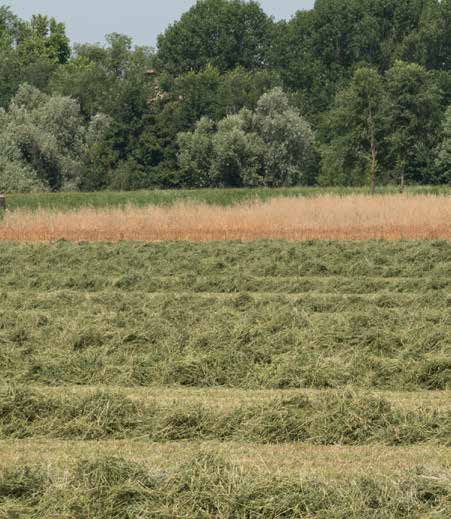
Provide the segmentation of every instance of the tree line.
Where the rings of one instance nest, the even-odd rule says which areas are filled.
[[[447,0],[316,0],[313,10],[296,12],[291,19],[276,22],[254,1],[228,0],[200,0],[157,38],[157,48],[134,46],[128,35],[109,34],[104,45],[71,44],[61,23],[42,14],[21,21],[6,5],[0,8],[0,191],[132,189],[223,186],[356,185],[400,184],[439,184],[451,181],[450,107],[451,3]]]

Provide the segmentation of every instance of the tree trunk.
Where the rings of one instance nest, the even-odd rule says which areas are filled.
[[[376,184],[377,157],[377,145],[375,135],[374,121],[371,108],[370,109],[368,119],[368,124],[370,140],[371,158],[370,176],[371,188],[371,194],[375,194]]]
[[[4,195],[0,194],[0,210],[5,210],[6,208],[6,199]]]
[[[376,179],[377,157],[377,148],[375,143],[372,139],[371,148],[371,194],[375,194],[376,184]]]

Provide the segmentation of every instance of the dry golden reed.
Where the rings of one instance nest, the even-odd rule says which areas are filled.
[[[206,241],[213,240],[251,240],[269,238],[296,240],[323,239],[327,240],[404,239],[451,239],[451,197],[426,195],[410,196],[401,194],[381,196],[356,195],[344,197],[330,195],[313,198],[282,198],[225,207],[194,203],[180,203],[170,207],[150,206],[143,208],[133,207],[101,209],[87,208],[62,212],[47,210],[30,211],[22,210],[7,212],[0,222],[0,240],[35,241],[52,241],[62,239],[77,241],[108,241],[131,240],[153,241],[176,240]]]

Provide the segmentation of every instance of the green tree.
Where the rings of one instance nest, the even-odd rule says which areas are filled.
[[[233,187],[248,186],[253,187],[265,184],[265,145],[261,137],[253,129],[253,113],[247,109],[243,109],[239,114],[228,116],[217,124],[217,131],[212,140],[214,152],[211,170],[211,175],[213,183]]]
[[[350,84],[337,95],[335,103],[331,111],[324,116],[324,130],[328,142],[323,147],[322,173],[320,179],[323,184],[331,185],[338,184],[369,184],[374,193],[379,169],[379,153],[384,141],[384,135],[387,130],[386,111],[386,98],[384,90],[383,79],[374,69],[363,67],[356,71]]]
[[[288,97],[280,88],[276,88],[261,97],[257,105],[253,121],[253,125],[257,134],[263,141],[265,149],[265,185],[273,187],[285,185],[295,185],[303,182],[303,178],[306,174],[305,165],[313,147],[314,141],[314,136],[309,123],[301,116],[298,110],[290,106]]]
[[[192,130],[197,121],[205,116],[216,122],[221,120],[228,114],[233,115],[243,108],[255,109],[261,95],[279,83],[277,75],[270,71],[264,70],[249,71],[240,67],[222,74],[214,67],[209,66],[198,72],[192,71],[175,78],[168,74],[161,74],[154,83],[151,79],[152,92],[148,100],[148,110],[143,119],[143,129],[133,153],[134,158],[148,171],[148,185],[159,185],[167,187],[175,187],[186,184],[186,180],[177,167],[177,135],[181,132]]]
[[[9,48],[17,42],[18,38],[19,31],[20,25],[20,21],[18,17],[14,15],[9,7],[5,6],[0,6],[0,48]]]
[[[400,183],[402,190],[406,182],[415,183],[434,183],[434,156],[431,151],[436,147],[441,131],[442,112],[441,99],[442,95],[435,82],[433,75],[420,65],[399,61],[386,73],[386,87],[389,98],[389,105],[387,113],[389,130],[387,137],[389,159],[394,176],[394,180]]]
[[[41,89],[46,89],[50,78],[59,65],[67,62],[70,56],[70,44],[65,32],[64,24],[58,23],[55,19],[40,15],[33,16],[29,22],[23,21],[14,16],[9,9],[0,6],[0,106],[6,107],[21,83],[26,82]]]
[[[448,106],[445,115],[443,126],[443,137],[437,148],[437,157],[436,161],[437,175],[437,182],[445,184],[451,182],[451,106]]]
[[[306,163],[312,150],[314,139],[313,133],[309,125],[289,103],[288,98],[279,87],[261,97],[254,112],[244,108],[237,114],[228,116],[216,124],[206,117],[198,123],[194,132],[184,132],[179,135],[178,140],[180,151],[178,156],[180,168],[186,179],[191,179],[195,185],[206,185],[211,184],[230,187],[265,185],[270,187],[292,185],[302,182]]]
[[[450,71],[451,65],[451,9],[449,1],[431,0],[427,0],[423,2],[423,7],[419,21],[417,30],[412,30],[407,33],[400,46],[398,53],[399,57],[405,61],[415,62],[424,66],[428,69],[432,69]]]
[[[81,116],[79,106],[74,99],[57,96],[50,97],[31,86],[24,84],[19,89],[7,110],[0,113],[1,122],[0,133],[0,149],[2,149],[2,161],[0,165],[5,177],[5,171],[17,176],[16,180],[12,177],[7,190],[11,190],[16,182],[16,189],[21,189],[24,179],[28,179],[31,185],[53,190],[63,189],[77,189],[84,171],[85,158],[88,154],[90,142],[87,136],[87,129]],[[92,138],[92,129],[88,133],[88,137]],[[99,133],[97,139],[102,138]],[[95,128],[99,130],[100,124]]]
[[[142,89],[142,97],[150,96],[150,88],[144,72],[151,67],[153,52],[147,47],[132,47],[132,40],[126,36],[117,33],[106,36],[107,46],[86,44],[74,46],[74,57],[66,64],[56,70],[52,77],[50,84],[51,91],[60,95],[73,97],[79,102],[84,116],[89,118],[100,112],[112,115],[118,110],[118,106],[123,100],[123,92],[132,86]]]
[[[106,138],[100,144],[96,144],[97,164],[91,156],[89,161],[90,166],[82,180],[82,189],[100,189],[108,186],[114,179],[112,171],[120,165],[120,174],[122,179],[127,171],[133,172],[134,160],[144,168],[148,165],[141,161],[141,153],[147,157],[151,154],[150,141],[143,143],[142,136],[149,128],[149,102],[152,96],[154,80],[146,76],[146,72],[150,69],[154,53],[148,47],[133,47],[131,39],[126,36],[118,34],[107,35],[105,46],[95,45],[79,45],[75,46],[73,59],[58,69],[53,76],[50,85],[52,92],[58,95],[74,97],[79,103],[86,122],[100,113],[110,115],[110,123]]]
[[[178,156],[178,161],[182,174],[182,181],[184,185],[194,187],[208,187],[212,185],[211,171],[213,159],[214,151],[212,139],[216,129],[215,123],[207,117],[202,117],[196,124],[193,132],[183,132],[178,135],[178,146],[180,150]]]
[[[449,45],[449,23],[445,30],[449,9],[446,2],[441,3],[437,0],[316,0],[314,9],[307,11],[298,11],[290,21],[277,23],[271,53],[271,65],[280,73],[286,89],[297,92],[304,111],[314,116],[329,109],[333,103],[336,93],[346,87],[356,69],[363,66],[374,68],[382,73],[391,67],[397,58],[409,55],[409,61],[421,59],[420,63],[431,67],[446,68],[443,64],[438,67],[439,62],[445,63],[446,50]],[[447,17],[444,11],[448,9]]]
[[[190,71],[199,71],[210,64],[222,72],[241,66],[247,69],[261,68],[267,64],[267,60],[271,37],[272,21],[255,1],[246,2],[239,0],[198,0],[194,6],[164,32],[158,39],[158,47],[157,62],[159,68],[174,74],[179,74]]]
[[[22,63],[33,62],[46,57],[50,61],[59,64],[63,64],[67,62],[70,57],[71,52],[69,40],[65,33],[65,27],[63,23],[59,23],[53,18],[49,18],[43,15],[34,15],[29,22],[24,22],[20,24],[17,46],[17,51]]]

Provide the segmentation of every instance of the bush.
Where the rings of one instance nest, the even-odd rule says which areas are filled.
[[[107,124],[100,125],[94,121],[91,126],[87,127],[81,115],[78,103],[69,97],[57,96],[49,96],[24,83],[19,89],[16,95],[12,100],[7,111],[0,110],[0,147],[2,151],[0,162],[0,188],[7,192],[16,191],[75,189],[79,187],[91,146],[97,145],[99,140],[102,140],[104,132],[98,132],[97,138],[93,140],[91,127],[106,129]]]
[[[261,96],[254,113],[244,108],[238,114],[229,116],[216,124],[208,118],[200,119],[193,132],[182,133],[177,137],[180,150],[178,157],[179,165],[187,185],[198,187],[210,185],[235,187],[260,185],[272,187],[311,183],[315,157],[313,133],[309,125],[294,108],[290,107],[288,98],[279,87]]]
[[[40,181],[34,171],[25,164],[18,162],[6,160],[4,157],[0,157],[0,192],[5,193],[26,193],[46,190],[45,184]]]

